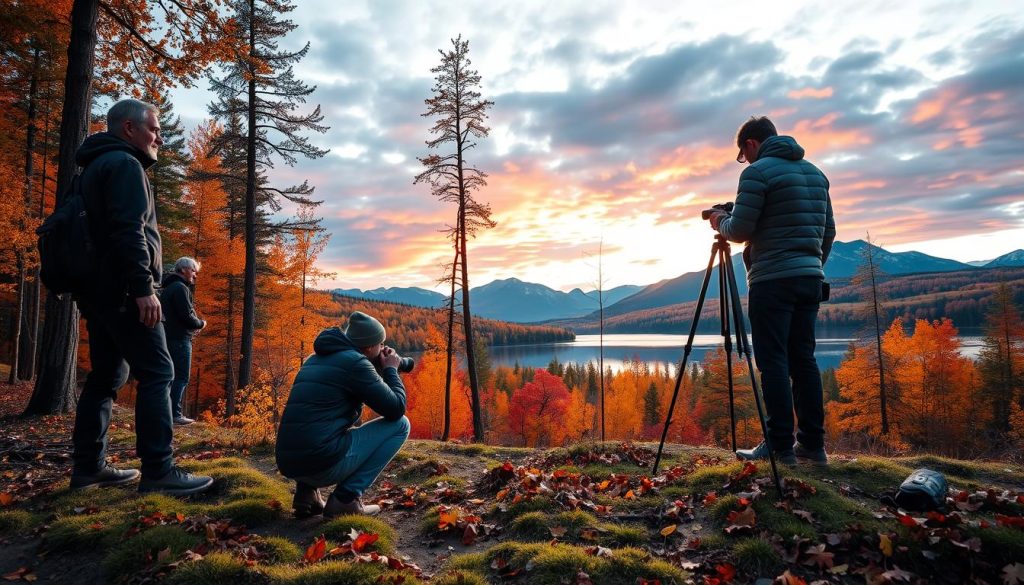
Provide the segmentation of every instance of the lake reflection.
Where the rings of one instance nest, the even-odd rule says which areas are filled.
[[[604,336],[604,365],[618,371],[626,360],[638,360],[652,364],[668,364],[673,374],[683,354],[683,347],[687,339],[685,335],[635,334],[609,334]],[[570,342],[494,347],[487,348],[493,365],[512,366],[517,363],[522,367],[544,368],[556,357],[560,363],[585,363],[590,360],[597,364],[600,344],[599,335],[578,335],[576,341]],[[820,368],[838,367],[854,337],[819,337],[815,353]],[[689,359],[690,363],[702,361],[706,353],[724,345],[721,335],[705,335],[695,335],[693,348]],[[961,353],[975,359],[981,346],[980,337],[961,337]]]

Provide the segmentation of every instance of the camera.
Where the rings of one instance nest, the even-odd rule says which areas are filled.
[[[400,373],[408,373],[413,371],[415,364],[415,359],[408,357],[400,357],[397,369]],[[378,354],[377,357],[372,360],[374,366],[380,373],[383,369],[382,360],[382,354]]]
[[[713,212],[717,210],[726,212],[731,213],[734,207],[734,203],[732,202],[725,203],[713,205],[711,209],[702,210],[701,215],[702,220],[708,220]]]

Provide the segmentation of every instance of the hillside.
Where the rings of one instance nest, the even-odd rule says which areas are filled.
[[[70,415],[21,420],[6,416],[0,442],[5,455],[0,465],[0,572],[6,580],[74,585],[165,583],[197,585],[371,583],[435,584],[632,585],[639,583],[748,583],[782,576],[786,583],[839,582],[1018,583],[1024,567],[1024,469],[1012,462],[970,462],[930,457],[834,456],[829,468],[781,467],[786,497],[779,501],[766,465],[743,466],[719,449],[669,444],[658,476],[650,474],[656,444],[583,443],[549,451],[411,440],[365,497],[385,507],[379,518],[293,519],[289,513],[292,484],[276,473],[271,446],[248,445],[239,432],[198,423],[175,431],[177,458],[189,470],[210,474],[217,480],[211,493],[186,499],[136,493],[131,487],[68,491]],[[876,499],[920,466],[945,472],[950,485],[947,514],[905,514]],[[131,412],[117,406],[109,454],[119,466],[135,466]]]
[[[330,309],[324,313],[339,324],[353,311],[358,310],[375,316],[384,324],[388,332],[388,343],[401,352],[422,350],[426,347],[429,327],[434,326],[440,331],[446,331],[447,321],[445,311],[438,309],[430,309],[403,304],[349,297],[333,294]],[[508,345],[573,340],[574,334],[560,327],[543,325],[526,325],[481,318],[476,318],[473,322],[475,334],[489,345]],[[459,313],[457,320],[462,319]]]
[[[908,320],[950,317],[958,327],[983,326],[987,302],[1000,282],[1005,282],[1014,293],[1016,302],[1024,303],[1024,267],[1003,268],[976,268],[952,272],[887,276],[883,279],[880,289],[886,301],[883,305],[886,311],[885,322],[889,322],[898,315]],[[630,311],[622,314],[606,311],[605,329],[606,333],[687,333],[697,302],[691,301],[649,309]],[[862,325],[856,314],[859,296],[847,278],[833,282],[832,299],[822,305],[819,315],[819,327],[854,327]],[[546,325],[568,328],[580,334],[595,333],[599,327],[594,314],[578,319],[564,319],[549,321]],[[714,331],[718,328],[717,291],[716,285],[701,317],[700,331]],[[639,294],[618,304],[624,305]],[[699,293],[700,281],[696,285]]]

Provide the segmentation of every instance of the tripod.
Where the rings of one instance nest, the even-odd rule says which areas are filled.
[[[736,427],[732,362],[732,333],[730,329],[730,317],[735,326],[736,350],[741,357],[745,356],[763,436],[768,449],[773,478],[781,500],[783,492],[768,432],[759,385],[756,378],[752,360],[752,354],[746,332],[732,260],[730,243],[723,235],[716,234],[703,280],[701,289],[681,362],[676,375],[674,390],[652,473],[656,475],[688,360],[692,350],[694,339],[708,289],[716,257],[718,258],[718,272],[720,303],[720,329],[724,342],[729,397],[732,449],[736,450]]]

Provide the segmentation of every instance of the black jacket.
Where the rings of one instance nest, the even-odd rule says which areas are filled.
[[[194,336],[203,326],[203,322],[197,315],[194,309],[193,300],[194,287],[177,273],[170,273],[164,277],[160,294],[160,299],[165,322],[165,334],[168,341],[179,341]]]
[[[336,465],[348,451],[351,441],[347,434],[348,429],[361,417],[363,403],[388,420],[399,420],[406,412],[406,390],[395,368],[386,368],[380,373],[338,327],[323,330],[314,342],[314,354],[308,357],[296,375],[279,427],[276,445],[276,461],[281,474],[293,478],[313,475]]]
[[[160,282],[162,249],[158,227],[154,197],[145,171],[157,161],[120,138],[105,132],[88,136],[76,153],[76,163],[83,168],[80,180],[99,256],[99,272],[94,293],[86,296],[94,303],[104,305],[122,305],[130,298],[149,296],[154,293]]]

